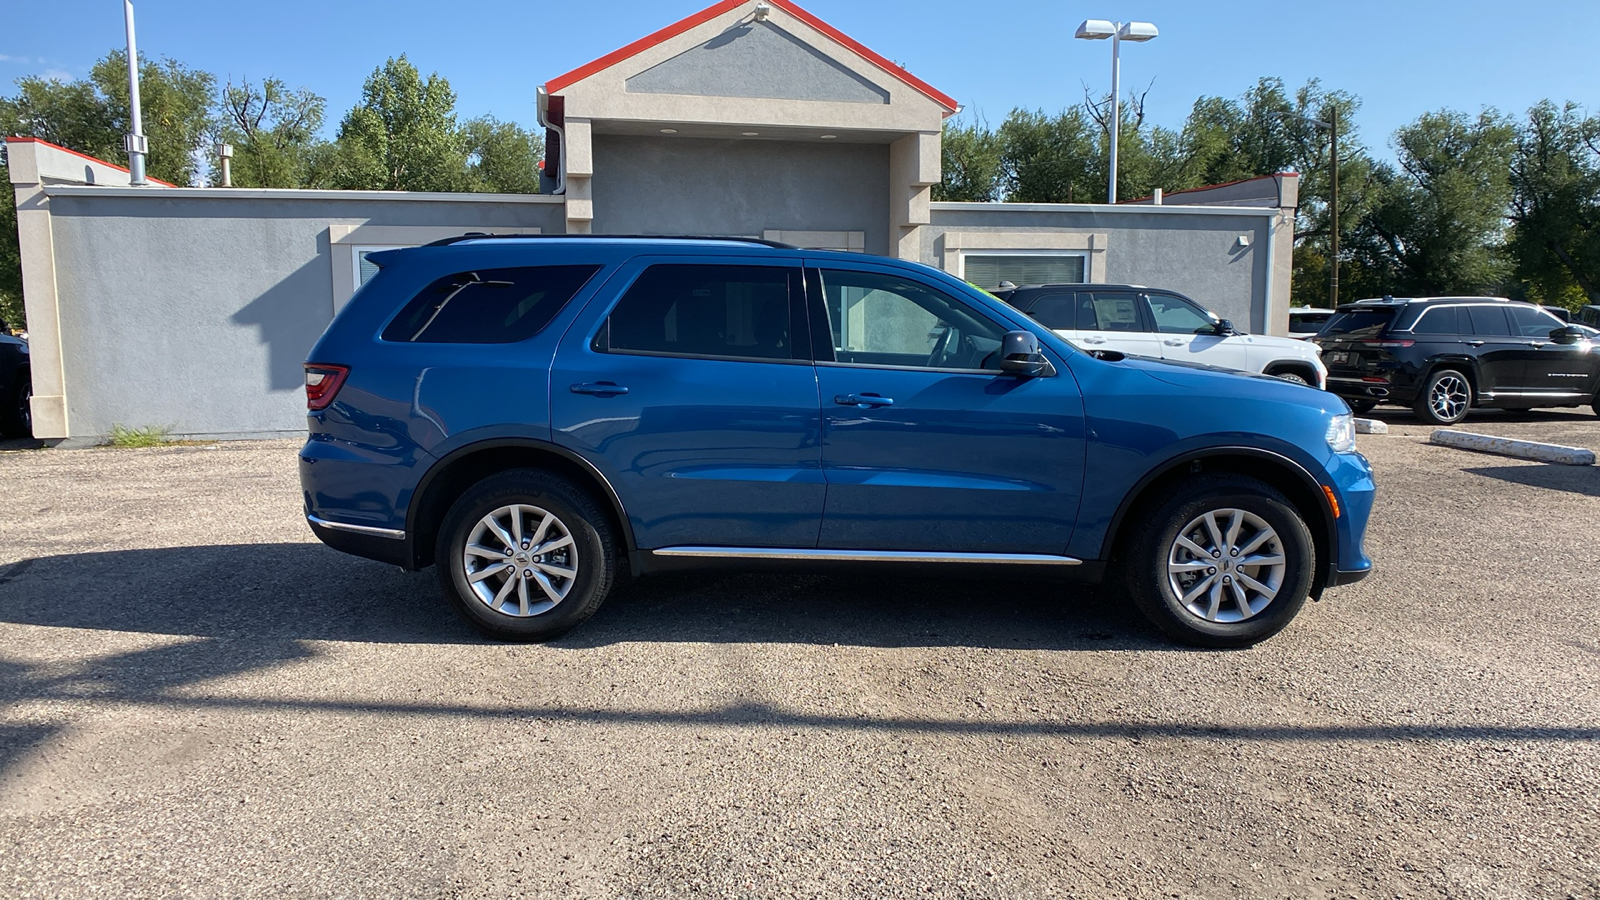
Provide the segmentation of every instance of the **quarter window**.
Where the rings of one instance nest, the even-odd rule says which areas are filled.
[[[1446,306],[1442,307],[1431,307],[1425,310],[1411,330],[1415,334],[1438,334],[1453,335],[1462,333],[1460,321],[1460,307]]]
[[[999,349],[1005,331],[960,302],[929,286],[898,276],[861,271],[822,270],[821,275],[824,303],[830,328],[834,358],[839,363],[954,369],[999,371]]]
[[[805,358],[805,353],[796,353],[791,315],[788,268],[765,266],[701,265],[653,265],[643,272],[614,308],[596,341],[599,351],[720,358],[778,360]]]
[[[493,344],[517,342],[530,338],[544,328],[601,267],[596,264],[488,269],[460,272],[436,280],[414,296],[384,330],[382,340],[398,342]]]

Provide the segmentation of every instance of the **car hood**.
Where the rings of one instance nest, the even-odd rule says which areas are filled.
[[[1276,377],[1219,367],[1196,362],[1160,359],[1129,355],[1123,361],[1124,365],[1141,371],[1153,379],[1173,386],[1204,391],[1215,389],[1224,391],[1239,389],[1241,378],[1257,382],[1263,390],[1276,391],[1281,389],[1295,392],[1315,389],[1291,383]]]

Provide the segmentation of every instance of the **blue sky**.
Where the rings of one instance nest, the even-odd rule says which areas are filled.
[[[1276,4],[1101,0],[1083,3],[1036,0],[801,0],[805,8],[941,89],[996,126],[1013,106],[1056,110],[1081,100],[1085,83],[1096,93],[1109,89],[1109,43],[1071,40],[1076,23],[1087,17],[1151,20],[1162,30],[1156,42],[1124,46],[1124,89],[1151,86],[1147,105],[1153,122],[1177,126],[1199,95],[1236,96],[1262,75],[1281,76],[1292,88],[1313,77],[1363,98],[1358,123],[1363,141],[1383,157],[1392,131],[1425,111],[1446,107],[1474,111],[1486,105],[1518,113],[1539,99],[1572,100],[1600,112],[1600,71],[1592,48],[1600,33],[1600,1],[1549,0],[1512,4],[1462,0],[1347,0],[1338,4],[1291,2]],[[364,77],[388,56],[405,52],[424,72],[437,70],[453,83],[463,116],[486,113],[533,125],[535,86],[706,6],[709,0],[578,0],[574,2],[415,2],[411,0],[277,0],[262,4],[142,0],[136,3],[141,52],[168,56],[226,78],[275,76],[328,97],[330,134],[345,111],[357,101]],[[10,93],[12,79],[29,73],[81,78],[95,59],[124,42],[119,0],[57,0],[9,4],[0,38],[0,92]]]

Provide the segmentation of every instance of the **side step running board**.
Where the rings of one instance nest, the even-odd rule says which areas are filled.
[[[856,550],[722,547],[709,546],[675,546],[651,550],[654,556],[779,560],[882,562],[963,563],[1076,566],[1083,563],[1079,559],[1058,555],[959,552],[888,551]]]

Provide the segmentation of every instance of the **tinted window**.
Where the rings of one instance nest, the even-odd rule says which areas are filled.
[[[1480,336],[1502,336],[1511,334],[1509,323],[1504,309],[1499,307],[1481,306],[1470,306],[1465,308],[1474,334]]]
[[[1068,330],[1079,327],[1075,292],[1054,292],[1039,296],[1027,310],[1029,315],[1049,328]]]
[[[908,366],[953,369],[999,369],[998,358],[1004,331],[963,303],[927,285],[894,275],[844,270],[822,270],[821,275],[824,303],[831,332],[834,360],[843,363]]]
[[[1174,296],[1153,294],[1149,298],[1158,332],[1173,334],[1191,334],[1212,333],[1214,329],[1211,317],[1192,303]]]
[[[382,333],[383,341],[442,343],[508,343],[524,340],[540,332],[599,269],[598,265],[482,269],[457,273],[438,279],[412,298]]]
[[[656,265],[645,270],[614,308],[599,339],[600,349],[615,352],[655,353],[686,356],[773,359],[805,358],[793,348],[789,291],[789,270],[779,267],[716,265]]]
[[[1416,334],[1442,334],[1453,335],[1462,333],[1460,318],[1460,307],[1452,306],[1426,308],[1411,329]]]
[[[1124,292],[1079,293],[1080,302],[1085,308],[1080,319],[1080,329],[1122,332],[1139,332],[1145,330],[1138,313],[1139,296],[1135,294]],[[1083,322],[1093,322],[1086,326]]]
[[[1513,326],[1518,334],[1525,337],[1535,337],[1547,340],[1552,330],[1563,327],[1563,323],[1550,314],[1530,306],[1518,306],[1510,306],[1506,311],[1510,314]]]
[[[1333,314],[1326,312],[1300,313],[1290,312],[1290,330],[1298,332],[1313,331],[1318,330]]]
[[[1366,338],[1375,337],[1386,328],[1393,318],[1394,310],[1389,308],[1357,308],[1337,311],[1319,333],[1319,337],[1342,336],[1353,338]]]

